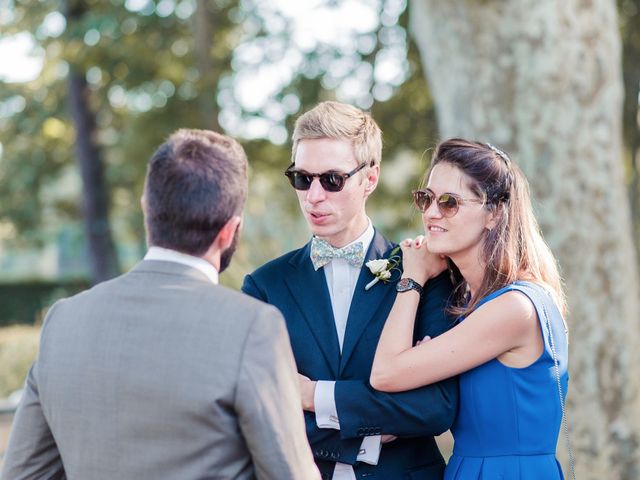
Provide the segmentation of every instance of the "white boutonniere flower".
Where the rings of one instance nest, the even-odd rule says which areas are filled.
[[[380,281],[388,282],[391,276],[393,270],[400,270],[398,266],[400,263],[400,256],[397,254],[400,249],[399,245],[393,249],[390,254],[390,257],[386,259],[376,259],[368,261],[365,265],[370,271],[374,275],[374,279],[369,282],[365,287],[365,290],[368,290]]]

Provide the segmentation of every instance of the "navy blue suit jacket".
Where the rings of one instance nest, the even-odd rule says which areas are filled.
[[[330,299],[323,268],[315,272],[310,259],[310,242],[302,248],[288,253],[264,265],[245,278],[242,289],[245,293],[278,307],[285,317],[299,372],[314,380],[335,380],[335,398],[341,430],[317,428],[314,412],[305,412],[307,432],[314,456],[324,478],[331,479],[336,461],[353,465],[357,478],[436,480],[442,478],[444,461],[432,437],[451,427],[457,408],[458,392],[457,379],[452,379],[410,391],[390,394],[373,390],[368,381],[378,340],[396,296],[395,284],[400,275],[396,274],[389,283],[379,282],[366,292],[364,287],[373,277],[368,268],[363,267],[356,286],[348,316],[342,355],[340,351]],[[422,339],[425,335],[436,336],[453,326],[453,320],[443,312],[452,289],[447,273],[427,282],[418,313],[414,340]],[[377,467],[356,461],[363,436],[389,433],[400,438],[383,445]],[[395,245],[376,232],[365,259],[387,258]]]

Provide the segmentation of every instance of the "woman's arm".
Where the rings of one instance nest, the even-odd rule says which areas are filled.
[[[412,336],[415,313],[419,299],[417,292],[411,291],[398,294],[382,333],[375,355],[370,382],[375,389],[388,392],[409,390],[457,375],[509,352],[517,351],[523,347],[523,353],[530,356],[531,344],[540,341],[538,355],[542,348],[541,337],[534,306],[526,296],[517,292],[508,292],[482,305],[458,325],[434,339],[412,347]],[[423,261],[415,258],[420,248],[412,247],[405,252],[407,263],[407,276],[414,275],[419,276],[419,263]]]

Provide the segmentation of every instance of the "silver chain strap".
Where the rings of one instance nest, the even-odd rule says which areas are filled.
[[[575,471],[575,463],[569,437],[568,422],[565,406],[565,403],[563,399],[561,382],[560,377],[559,363],[555,347],[550,321],[543,301],[541,302],[546,324],[549,334],[549,341],[553,358],[560,403],[561,407],[563,428],[569,459],[569,466],[572,480],[576,480]]]

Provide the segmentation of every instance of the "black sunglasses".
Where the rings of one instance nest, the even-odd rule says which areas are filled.
[[[350,172],[346,173],[331,171],[320,173],[310,173],[293,169],[295,163],[291,164],[284,173],[288,178],[294,189],[305,191],[310,189],[313,179],[317,177],[323,189],[328,192],[340,192],[344,187],[347,179],[351,177],[368,165],[368,163],[364,162]]]
[[[468,203],[479,203],[484,204],[485,200],[463,198],[463,197],[450,193],[443,193],[438,198],[432,190],[414,190],[412,193],[414,202],[417,208],[423,213],[429,208],[434,201],[435,201],[439,211],[445,217],[452,217],[456,215],[461,204]]]

